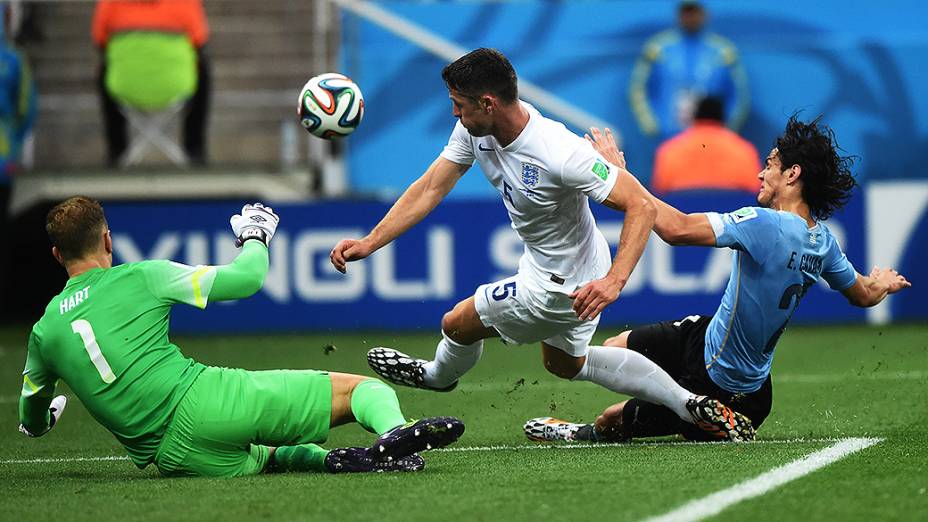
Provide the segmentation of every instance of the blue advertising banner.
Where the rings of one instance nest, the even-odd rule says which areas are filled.
[[[338,274],[331,266],[327,255],[339,239],[364,235],[386,213],[390,204],[371,202],[329,202],[276,206],[282,224],[272,243],[270,270],[263,289],[251,298],[232,303],[212,303],[203,311],[181,305],[175,308],[172,329],[186,332],[382,329],[438,329],[442,315],[458,301],[471,295],[478,285],[515,274],[522,248],[501,202],[490,200],[467,201],[445,201],[427,219],[368,259],[350,264],[347,275]],[[855,197],[847,208],[828,223],[859,272],[867,273],[872,263],[892,264],[915,281],[915,286],[881,310],[858,310],[822,283],[808,293],[795,316],[794,322],[837,322],[928,318],[928,292],[918,282],[919,262],[927,253],[928,183],[881,185]],[[654,236],[620,299],[604,312],[602,325],[614,328],[698,314],[714,314],[730,274],[731,250],[689,247],[670,247]],[[107,204],[107,213],[113,235],[115,263],[167,258],[190,264],[223,264],[237,254],[227,219],[240,208],[241,202],[181,202],[140,204]],[[751,195],[703,193],[667,198],[684,211],[731,210],[753,203]],[[598,223],[615,250],[622,223],[622,214],[593,203]],[[867,212],[865,200],[878,210]]]
[[[743,0],[705,3],[709,13],[708,28],[733,42],[745,70],[750,97],[750,113],[740,133],[766,156],[790,114],[798,110],[804,120],[823,114],[846,153],[860,156],[854,170],[862,181],[926,178],[920,155],[928,140],[928,68],[924,67],[928,44],[924,21],[928,16],[928,3],[916,0],[897,0],[891,7],[879,2],[835,2]],[[651,174],[654,153],[661,140],[640,131],[629,100],[633,68],[647,39],[674,26],[678,0],[643,0],[566,2],[420,1],[378,1],[377,6],[462,48],[493,47],[507,54],[521,79],[530,81],[575,107],[611,123],[621,134],[630,170],[646,183]],[[357,81],[365,95],[365,120],[348,143],[351,187],[356,191],[377,194],[399,192],[422,173],[446,144],[455,122],[447,90],[439,74],[446,62],[371,21],[346,12],[343,16],[342,71]],[[464,177],[452,197],[491,196],[491,188],[478,177]],[[582,135],[586,128],[573,128]]]

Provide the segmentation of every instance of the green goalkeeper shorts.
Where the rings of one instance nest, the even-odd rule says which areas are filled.
[[[207,476],[220,477],[259,474],[268,463],[270,447],[323,442],[327,439],[331,421],[332,395],[331,378],[327,372],[310,370],[289,370],[255,371],[210,367],[202,372],[178,405],[157,451],[154,462],[164,476]]]

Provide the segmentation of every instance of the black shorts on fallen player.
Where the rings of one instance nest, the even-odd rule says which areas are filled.
[[[713,382],[706,371],[704,358],[705,333],[712,316],[690,316],[678,321],[666,321],[633,329],[628,336],[627,347],[644,355],[663,369],[682,386],[694,394],[705,395],[718,400],[750,419],[755,429],[759,428],[770,412],[772,403],[772,385],[769,375],[758,391],[750,393],[734,393],[722,389]],[[630,399],[623,410],[623,433],[629,437],[644,437],[680,434],[691,440],[716,440],[712,436],[690,423],[683,421],[670,409],[638,399]]]

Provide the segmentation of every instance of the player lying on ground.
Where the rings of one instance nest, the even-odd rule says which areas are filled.
[[[246,298],[261,289],[268,267],[268,245],[278,225],[278,216],[262,204],[246,205],[230,222],[242,252],[229,265],[193,267],[167,261],[148,261],[112,266],[112,242],[102,207],[92,199],[74,196],[50,210],[46,224],[54,256],[71,276],[61,294],[53,298],[30,335],[20,406],[21,431],[31,436],[41,436],[54,426],[64,405],[63,396],[52,400],[58,378],[67,383],[91,414],[121,442],[138,468],[154,463],[163,475],[239,476],[268,471],[318,471],[343,472],[420,470],[425,463],[416,452],[449,444],[463,433],[463,423],[449,416],[406,423],[394,391],[379,380],[355,375],[308,370],[249,371],[205,366],[187,358],[167,339],[171,306],[179,302],[205,309],[208,302]],[[354,421],[380,436],[371,448],[344,448],[328,451],[312,443],[325,441],[331,427]]]
[[[851,304],[863,307],[875,306],[887,296],[911,285],[894,270],[875,267],[869,276],[858,275],[823,221],[846,204],[856,183],[850,171],[852,160],[838,155],[833,133],[817,119],[807,124],[793,116],[766,159],[766,166],[759,174],[758,207],[747,207],[727,214],[707,213],[685,214],[654,197],[659,211],[654,229],[663,240],[674,245],[696,245],[732,248],[734,252],[730,280],[718,309],[713,317],[695,315],[626,331],[606,341],[605,345],[626,348],[649,357],[689,390],[718,399],[749,418],[757,430],[771,411],[772,397],[770,373],[774,348],[805,292],[822,277],[832,289],[842,292]],[[708,434],[678,420],[671,410],[637,397],[607,408],[593,425],[571,423],[549,418],[532,419],[525,424],[527,437],[538,440],[587,440],[614,441],[632,438],[679,434],[689,439],[706,440]],[[591,142],[608,159],[624,167],[624,157],[607,129],[605,136],[593,128]]]
[[[433,361],[417,360],[393,349],[375,348],[368,353],[369,364],[379,375],[394,383],[439,391],[450,391],[481,357],[484,338],[500,337],[513,344],[541,343],[544,368],[561,378],[591,381],[616,392],[639,396],[670,408],[685,423],[699,423],[739,440],[753,438],[749,423],[715,400],[696,396],[684,389],[655,364],[638,353],[589,345],[602,310],[618,297],[638,261],[652,229],[656,211],[646,192],[628,172],[607,162],[589,143],[518,99],[516,72],[506,57],[493,49],[477,49],[445,67],[442,71],[457,122],[447,146],[420,179],[413,183],[366,238],[341,240],[330,253],[334,267],[344,273],[348,262],[365,258],[405,232],[435,208],[476,160],[492,185],[496,187],[525,248],[517,275],[478,287],[474,295],[462,301],[442,318],[442,336]],[[588,198],[625,213],[617,256],[611,261],[608,243],[595,224]]]

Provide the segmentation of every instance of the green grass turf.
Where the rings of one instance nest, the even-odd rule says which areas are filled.
[[[832,444],[824,439],[868,436],[886,440],[764,495],[730,507],[715,518],[730,520],[758,519],[925,520],[928,503],[928,325],[899,325],[890,327],[794,327],[782,338],[774,366],[774,410],[758,434],[763,443],[746,445],[681,445],[667,442],[577,449],[506,449],[490,451],[431,452],[426,470],[419,474],[359,475],[289,474],[230,479],[162,479],[152,467],[139,471],[128,460],[72,460],[81,457],[124,456],[121,446],[74,400],[56,430],[41,439],[28,439],[15,432],[19,374],[24,360],[25,328],[0,328],[0,380],[7,383],[0,392],[0,509],[0,520],[22,520],[36,513],[67,520],[257,519],[534,520],[632,520],[662,514],[684,503],[725,488]],[[407,389],[398,390],[407,417],[448,414],[463,418],[468,428],[457,447],[528,446],[520,427],[526,418],[545,415],[587,420],[619,398],[591,384],[564,382],[543,372],[538,347],[511,347],[490,340],[480,363],[453,394],[439,394]],[[308,367],[368,374],[363,351],[375,345],[397,346],[415,355],[432,356],[435,335],[374,333],[175,338],[186,354],[206,363],[255,369]],[[372,437],[355,425],[334,429],[327,446],[368,444]],[[73,459],[61,462],[11,463],[5,461],[44,458]]]

